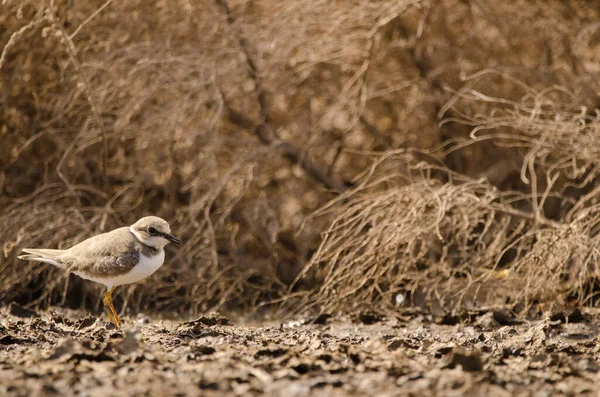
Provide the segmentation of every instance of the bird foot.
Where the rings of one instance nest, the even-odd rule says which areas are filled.
[[[116,327],[120,327],[121,323],[116,311],[112,302],[112,294],[115,288],[116,287],[112,287],[106,294],[103,301],[110,322],[114,324]]]

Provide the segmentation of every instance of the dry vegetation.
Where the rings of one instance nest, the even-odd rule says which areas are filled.
[[[185,242],[181,249],[168,252],[168,264],[148,281],[122,290],[124,310],[152,309],[163,312],[193,313],[225,306],[249,309],[275,305],[287,313],[314,309],[323,312],[413,304],[440,313],[489,305],[504,305],[521,314],[555,305],[593,305],[598,295],[600,134],[599,98],[600,44],[599,10],[592,2],[562,1],[399,0],[395,1],[244,1],[49,1],[7,0],[0,5],[0,189],[0,300],[44,307],[50,304],[99,308],[98,287],[45,266],[26,265],[15,258],[24,246],[66,247],[90,235],[132,222],[146,213],[166,217]]]

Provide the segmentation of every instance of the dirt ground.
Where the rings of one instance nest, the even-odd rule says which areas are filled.
[[[600,381],[599,366],[598,330],[600,315],[598,311],[555,313],[537,321],[519,321],[505,312],[484,311],[469,313],[462,317],[431,318],[417,313],[405,312],[392,317],[374,313],[363,313],[353,317],[331,318],[327,316],[301,321],[250,323],[217,315],[201,317],[193,321],[164,321],[141,316],[134,318],[125,317],[125,324],[121,330],[87,313],[58,309],[37,313],[14,304],[0,310],[0,396],[74,395],[97,396],[130,395],[283,395],[287,396],[418,395],[538,396],[595,394]]]

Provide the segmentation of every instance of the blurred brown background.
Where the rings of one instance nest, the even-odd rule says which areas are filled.
[[[0,7],[0,171],[0,301],[46,306],[52,304],[99,308],[97,286],[51,268],[17,261],[21,247],[66,247],[91,235],[133,222],[150,213],[166,218],[185,245],[168,251],[166,265],[148,281],[121,289],[124,308],[188,313],[225,307],[251,309],[265,303],[279,304],[304,295],[303,306],[332,310],[375,304],[419,303],[448,299],[454,308],[480,301],[491,286],[505,304],[529,304],[562,295],[561,302],[591,303],[596,295],[596,193],[600,145],[598,124],[600,53],[599,1],[320,1],[26,1],[7,0]],[[517,287],[521,295],[507,299],[523,277],[533,280]],[[336,239],[322,240],[328,230]],[[379,159],[380,165],[363,175]],[[314,215],[332,199],[331,206]]]

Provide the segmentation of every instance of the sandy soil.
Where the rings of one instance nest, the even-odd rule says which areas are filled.
[[[255,395],[320,396],[374,395],[383,396],[411,395],[536,396],[596,394],[600,383],[598,336],[600,314],[596,311],[575,312],[568,315],[556,313],[538,321],[520,322],[502,312],[476,312],[457,318],[434,319],[418,314],[404,313],[393,318],[371,313],[336,319],[323,316],[310,322],[294,321],[248,325],[240,319],[234,320],[215,315],[184,322],[154,320],[144,317],[126,318],[124,327],[118,330],[104,321],[86,313],[57,309],[39,313],[29,311],[17,305],[0,308],[0,396],[76,395],[95,396],[132,395]]]

